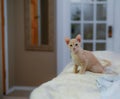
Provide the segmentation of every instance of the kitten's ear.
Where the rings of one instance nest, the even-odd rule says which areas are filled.
[[[77,41],[81,42],[81,36],[79,35],[76,36]]]
[[[70,41],[70,40],[67,36],[65,39],[66,44],[68,45]]]

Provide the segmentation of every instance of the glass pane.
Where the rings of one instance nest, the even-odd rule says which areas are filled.
[[[93,51],[93,43],[84,43],[84,49],[86,50]]]
[[[106,9],[107,11],[106,7],[106,4],[97,4],[97,20],[106,20],[106,14],[107,16]]]
[[[105,50],[106,48],[106,44],[104,43],[96,43],[96,50]]]
[[[93,20],[93,11],[94,13],[93,8],[93,4],[84,4],[83,9],[84,16],[84,20]]]
[[[76,21],[77,20],[81,20],[81,14],[80,5],[75,5],[75,4],[71,6],[71,20]]]
[[[76,34],[80,34],[80,24],[72,24],[71,27],[71,38],[74,38],[78,35]]]
[[[106,24],[97,24],[97,30],[96,30],[97,32],[96,37],[97,35],[97,40],[105,40],[106,38]]]
[[[84,24],[84,40],[92,40],[93,38],[93,24]]]

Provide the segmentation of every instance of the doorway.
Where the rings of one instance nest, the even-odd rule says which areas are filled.
[[[113,46],[112,48],[113,44],[112,45],[111,40],[113,40],[112,32],[113,20],[114,3],[113,0],[75,0],[77,1],[73,0],[70,3],[70,37],[73,38],[78,34],[80,34],[82,38],[82,47],[86,50],[94,51],[99,50],[112,50]],[[109,46],[110,45],[112,46]]]

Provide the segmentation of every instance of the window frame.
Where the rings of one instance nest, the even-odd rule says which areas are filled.
[[[30,25],[31,25],[30,21],[31,23],[30,16],[30,1],[32,0],[24,0],[24,26],[25,40],[25,49],[29,51],[53,51],[54,49],[55,41],[54,43],[55,31],[55,9],[54,11],[55,7],[55,0],[48,0],[48,44],[46,45],[41,44],[40,46],[31,46],[30,41],[30,34],[31,30]]]

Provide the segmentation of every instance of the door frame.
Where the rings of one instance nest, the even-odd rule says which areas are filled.
[[[2,82],[2,38],[0,40],[0,82]],[[2,0],[0,0],[0,37],[2,37],[2,17],[1,18],[2,12],[2,5],[1,4]],[[0,90],[0,98],[2,99],[3,94],[3,90]],[[0,89],[2,89],[2,83],[0,83]]]
[[[1,0],[2,10],[2,64],[3,62],[2,70],[3,74],[2,78],[3,82],[2,80],[3,86],[2,85],[3,89],[3,93],[5,94],[8,94],[10,92],[9,87],[9,76],[8,67],[9,69],[8,62],[8,34],[7,21],[8,23],[7,18],[7,0]]]
[[[5,93],[6,95],[6,73],[5,60],[5,33],[4,29],[5,31],[5,26],[4,21],[5,23],[4,18],[4,0],[0,0],[0,4],[1,10],[0,8],[1,13],[0,17],[1,16],[0,18],[1,22],[0,26],[1,24],[1,31],[2,35],[1,33],[2,41],[1,40],[2,45],[2,63],[1,61],[2,65],[2,87],[3,91],[2,89],[4,95]]]
[[[68,3],[68,0],[57,0],[57,13],[56,11],[57,17],[56,21],[57,23],[57,38],[56,36],[57,43],[56,48],[57,46],[57,74],[59,74],[70,60],[69,59],[69,55],[68,57],[69,50],[68,50],[66,45],[65,44],[64,39],[66,36],[70,37],[70,34],[69,36],[67,32],[69,32],[65,30],[69,29],[70,31],[69,26],[69,18],[65,17],[68,15],[65,15],[70,13],[66,12],[70,10],[67,8],[70,8],[65,5],[69,5],[68,6],[70,5],[66,3]],[[115,0],[114,3],[114,8],[115,6],[114,10],[113,27],[113,38],[114,38],[113,42],[110,43],[113,43],[113,50],[111,51],[120,52],[120,45],[118,41],[120,36],[120,10],[117,9],[120,9],[119,3],[120,5],[120,0]],[[109,47],[111,47],[110,44]]]
[[[6,76],[5,67],[5,44],[4,40],[5,42],[4,35],[4,0],[2,0],[1,4],[2,6],[2,19],[1,17],[2,21],[2,72],[3,76],[2,74],[3,82],[3,94],[7,93],[6,92],[6,87],[5,80],[6,82],[5,77],[6,79],[5,74]]]

